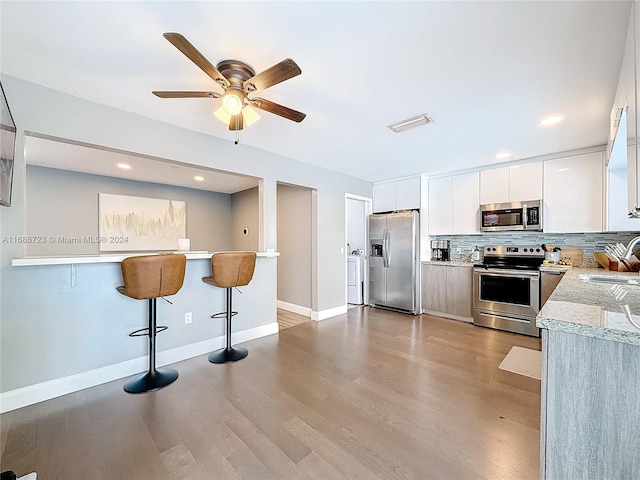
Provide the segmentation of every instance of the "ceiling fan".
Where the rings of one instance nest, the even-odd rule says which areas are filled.
[[[229,125],[229,130],[242,130],[246,119],[248,125],[260,117],[249,107],[254,107],[280,116],[299,123],[305,118],[306,114],[289,108],[259,97],[249,97],[249,95],[263,90],[301,74],[301,68],[291,59],[286,59],[256,75],[255,71],[250,65],[238,60],[222,60],[214,67],[185,37],[178,33],[164,33],[163,36],[202,70],[223,89],[223,93],[212,91],[153,91],[152,93],[161,98],[191,98],[200,97],[217,99],[222,97],[222,106],[214,114]]]

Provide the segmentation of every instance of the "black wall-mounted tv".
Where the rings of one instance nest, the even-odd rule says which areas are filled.
[[[16,128],[8,104],[2,84],[0,82],[0,89],[2,96],[2,103],[0,107],[0,201],[0,205],[5,206],[10,206],[12,189],[14,164],[16,133]]]

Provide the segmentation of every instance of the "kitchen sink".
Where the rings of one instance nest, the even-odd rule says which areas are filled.
[[[596,274],[580,274],[578,278],[582,281],[589,282],[603,283],[623,285],[640,285],[640,279],[638,279],[627,276],[600,275]]]

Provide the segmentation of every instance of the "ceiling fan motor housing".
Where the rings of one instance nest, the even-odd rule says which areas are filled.
[[[232,86],[238,86],[241,90],[245,81],[255,76],[255,71],[249,64],[236,60],[229,59],[227,60],[223,60],[218,63],[216,67],[221,74],[227,79]]]

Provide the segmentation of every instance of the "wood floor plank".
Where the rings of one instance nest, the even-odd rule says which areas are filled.
[[[289,431],[310,447],[314,452],[334,469],[340,472],[344,477],[352,479],[379,479],[384,478],[377,475],[364,464],[360,462],[357,458],[314,429],[295,416],[294,418],[287,422],[286,427]]]
[[[227,424],[263,464],[279,479],[293,479],[308,480],[309,478],[304,471],[281,450],[248,419],[242,417],[227,421]]]
[[[10,429],[7,435],[6,445],[0,463],[2,470],[12,470],[21,476],[32,472],[35,467],[37,429],[38,423],[39,409],[38,405],[32,405],[12,412],[12,419]]]
[[[13,412],[8,412],[4,415],[0,416],[0,459],[4,453],[8,434],[10,430],[12,417],[13,417]]]
[[[163,462],[169,473],[171,480],[206,480],[207,476],[200,469],[196,461],[184,444],[178,444],[163,452],[161,455]]]
[[[340,480],[348,478],[343,476],[328,463],[314,452],[312,452],[300,461],[299,465],[308,475],[313,480],[325,480],[329,479],[336,480]]]
[[[277,319],[279,327],[279,330],[282,330],[296,326],[303,323],[309,322],[312,320],[308,317],[291,312],[281,309],[277,309]]]
[[[540,349],[539,339],[476,327],[470,324],[424,315],[412,316],[366,307],[354,307],[346,313],[320,322],[306,321],[244,344],[250,356],[234,364],[214,365],[203,355],[173,365],[181,375],[175,383],[160,391],[130,396],[121,389],[126,378],[0,415],[0,463],[3,470],[11,468],[23,475],[36,470],[39,479],[89,480],[136,479],[142,480],[259,479],[444,479],[457,480],[538,479],[539,447],[540,381],[497,369],[499,364],[513,346]]]

